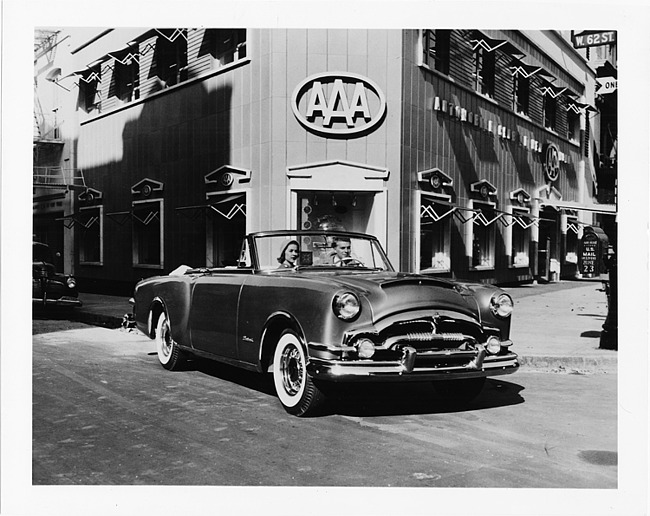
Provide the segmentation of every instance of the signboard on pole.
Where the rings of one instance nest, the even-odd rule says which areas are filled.
[[[598,259],[600,254],[600,241],[597,235],[593,233],[584,234],[579,251],[579,271],[583,277],[590,278],[599,275]]]
[[[572,34],[572,41],[574,48],[583,48],[616,43],[617,35],[616,31],[584,31],[578,34]]]
[[[613,77],[597,77],[596,80],[597,84],[597,88],[595,93],[600,95],[605,94],[614,93],[617,89],[617,79]]]

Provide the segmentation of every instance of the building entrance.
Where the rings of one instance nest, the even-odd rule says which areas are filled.
[[[386,246],[387,226],[387,189],[386,184],[389,174],[387,169],[368,165],[335,160],[327,162],[299,165],[287,168],[287,174],[289,181],[289,214],[290,227],[298,229],[343,229],[349,231],[371,234],[377,237],[384,247]]]
[[[298,199],[299,213],[297,218],[300,229],[329,229],[342,230],[365,233],[372,232],[371,215],[375,197],[374,193],[368,192],[336,192],[307,191],[298,193]]]

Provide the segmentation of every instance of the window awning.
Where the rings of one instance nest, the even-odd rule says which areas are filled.
[[[482,48],[488,52],[492,52],[499,48],[504,47],[508,43],[506,40],[490,38],[480,30],[472,30],[469,41],[470,46],[472,46],[472,50],[476,51],[478,48]]]
[[[246,217],[246,205],[244,192],[226,196],[211,203],[199,205],[177,207],[176,210],[180,212],[186,211],[190,213],[193,218],[202,212],[205,213],[215,213],[229,220],[240,214]]]
[[[596,204],[590,204],[590,205],[567,201],[558,201],[542,200],[540,204],[545,206],[549,206],[558,209],[567,209],[592,212],[597,213],[615,215],[617,214],[617,209],[616,205]]]
[[[543,84],[540,88],[542,95],[548,95],[553,98],[557,98],[568,89],[566,86],[558,86],[550,84]]]
[[[568,99],[567,104],[567,108],[566,106],[567,111],[571,110],[577,114],[581,114],[582,112],[586,112],[590,111],[594,112],[598,112],[597,108],[594,107],[588,104],[581,103],[576,101],[572,99]]]
[[[63,221],[63,226],[69,229],[76,225],[83,227],[87,229],[91,228],[94,224],[99,224],[99,216],[95,215],[86,216],[82,213],[74,213],[76,214],[67,215],[63,217],[54,219],[57,221]]]
[[[520,59],[514,59],[509,67],[511,71],[512,76],[519,75],[525,78],[529,78],[536,75],[544,77],[548,79],[555,79],[555,77],[549,72],[540,65],[536,65],[527,63]]]

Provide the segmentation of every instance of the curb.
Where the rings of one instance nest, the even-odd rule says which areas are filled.
[[[88,312],[78,311],[68,317],[72,320],[90,325],[99,326],[111,329],[121,328],[123,325],[123,318],[109,315],[92,313]]]
[[[551,371],[582,372],[607,372],[616,373],[618,369],[618,365],[617,356],[608,357],[594,356],[556,356],[534,355],[523,356],[519,355],[519,362],[522,369]]]

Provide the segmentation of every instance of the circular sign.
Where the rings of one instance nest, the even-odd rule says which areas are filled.
[[[225,187],[231,187],[234,182],[234,177],[231,173],[227,172],[225,172],[221,177],[220,182],[221,180],[221,184]]]
[[[442,184],[442,180],[440,176],[437,174],[433,174],[430,178],[430,183],[432,187],[432,188],[436,189],[440,188]]]
[[[310,76],[299,83],[293,91],[291,105],[294,115],[301,125],[310,130],[322,135],[352,136],[373,129],[381,122],[386,111],[386,98],[376,83],[361,75],[347,72],[325,72]]]
[[[548,180],[552,182],[556,181],[559,177],[560,171],[560,166],[559,153],[557,148],[554,144],[550,143],[546,145],[546,148],[544,154],[544,171]]]
[[[142,188],[141,192],[142,192],[143,195],[147,197],[151,195],[153,190],[152,189],[151,185],[147,184],[145,184]]]

